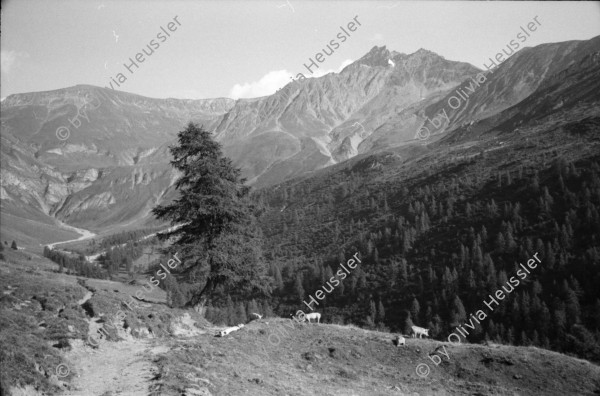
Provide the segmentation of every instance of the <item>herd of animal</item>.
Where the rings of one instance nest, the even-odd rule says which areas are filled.
[[[415,338],[418,336],[420,339],[424,336],[429,337],[428,329],[423,328],[418,326],[411,326],[411,337]],[[321,314],[317,312],[306,314],[302,317],[302,322],[308,320],[309,323],[315,319],[320,324]],[[241,324],[240,325],[231,327],[225,329],[220,331],[217,335],[223,337],[233,331],[241,329],[245,325]],[[406,338],[402,335],[397,335],[394,340],[394,344],[399,347],[406,345]],[[251,313],[251,320],[258,320],[262,319],[262,315],[257,313]],[[290,318],[294,319],[296,318],[294,314],[290,314]]]
[[[428,331],[428,329],[423,328],[416,326],[412,326],[411,329],[411,335],[414,339],[418,335],[420,339],[423,335],[427,337],[429,336]],[[399,347],[399,346],[403,346],[406,344],[406,340],[404,336],[398,334],[395,340],[395,345]]]

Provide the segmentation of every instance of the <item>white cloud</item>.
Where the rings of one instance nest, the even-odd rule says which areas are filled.
[[[286,70],[279,70],[275,71],[270,71],[259,80],[250,83],[236,84],[231,90],[229,96],[235,99],[242,98],[251,98],[264,96],[273,94],[278,89],[290,82],[291,82],[290,78],[292,74]]]
[[[254,82],[239,84],[235,84],[231,90],[229,96],[235,99],[242,98],[252,98],[270,95],[294,80],[298,73],[294,74],[286,70],[279,70],[275,71],[270,71],[259,80]],[[332,72],[338,73],[345,67],[354,62],[352,60],[348,59],[343,61],[339,68],[326,70],[318,69],[313,74],[300,72],[307,78],[311,78],[320,77]]]
[[[316,69],[318,70],[314,73],[309,76],[311,77],[319,77],[323,76],[332,72],[337,73],[341,72],[344,68],[354,62],[350,59],[346,59],[348,60],[343,61],[340,66],[336,70],[332,69],[326,70],[321,71],[321,69]],[[304,76],[308,77],[306,74]]]
[[[378,33],[376,34],[369,40],[374,41],[379,41],[383,40],[384,36],[382,34]]]
[[[10,50],[0,50],[0,66],[2,73],[8,74],[19,59],[17,58],[25,58],[29,56],[27,53]]]

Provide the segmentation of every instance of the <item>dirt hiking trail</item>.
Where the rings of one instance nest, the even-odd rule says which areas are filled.
[[[153,355],[167,352],[166,347],[162,346],[153,347],[153,340],[132,339],[119,342],[100,342],[99,348],[95,349],[78,340],[73,343],[73,349],[66,356],[71,371],[76,374],[72,382],[72,389],[61,394],[68,396],[79,396],[83,394],[96,395],[136,395],[145,396],[149,394],[152,384],[152,379],[157,373],[156,369],[152,364]]]

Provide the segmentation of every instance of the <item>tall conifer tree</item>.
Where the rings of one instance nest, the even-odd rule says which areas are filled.
[[[177,228],[159,235],[159,239],[171,239],[173,252],[178,253],[183,265],[178,271],[183,281],[192,284],[191,293],[186,305],[202,309],[210,296],[216,291],[222,289],[236,293],[266,292],[265,268],[261,248],[261,233],[256,223],[257,208],[249,199],[249,187],[244,185],[245,179],[241,178],[241,171],[233,166],[231,161],[223,155],[220,144],[214,140],[209,132],[190,122],[186,129],[178,133],[178,143],[169,148],[173,158],[170,164],[182,174],[174,184],[179,196],[170,203],[155,207],[152,212],[158,219],[170,221]]]

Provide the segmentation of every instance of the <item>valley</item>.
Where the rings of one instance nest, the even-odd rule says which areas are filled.
[[[90,231],[68,225],[59,221],[58,222],[59,226],[75,232],[81,235],[79,238],[70,240],[51,243],[47,245],[49,249],[53,249],[57,245],[61,244],[65,244],[75,242],[80,242],[94,237],[97,235]]]
[[[402,3],[390,6],[324,4],[264,4],[260,15],[243,3],[226,9],[217,2],[203,5],[201,17],[172,3],[169,42],[146,63],[141,51],[126,63],[102,60],[100,73],[113,76],[110,88],[89,84],[39,85],[48,90],[10,94],[0,101],[0,395],[101,395],[592,395],[600,393],[600,55],[600,37],[557,30],[548,35],[560,5],[514,4],[485,18],[465,12],[478,3],[448,3],[443,6],[478,23],[446,23],[438,4]],[[94,18],[74,12],[85,26],[104,26],[103,8],[136,9],[141,15],[109,31],[111,55],[119,59],[148,42],[149,57],[159,46],[153,18],[129,3],[92,6]],[[323,41],[326,46],[302,64],[311,73],[331,67],[342,57],[339,70],[311,78],[285,70],[296,35],[310,41],[299,56]],[[3,85],[9,72],[36,76],[24,53],[3,51]],[[125,85],[137,93],[148,73],[158,73],[152,83],[166,94],[157,98],[117,90],[135,70],[137,76]],[[428,42],[404,29],[414,22],[422,30],[424,9],[438,16]],[[509,43],[480,67],[456,58],[472,59],[500,42]],[[81,55],[82,39],[97,32],[64,25],[64,30],[76,32],[68,46]],[[403,10],[391,29],[371,16],[392,15],[393,6]],[[196,99],[206,92],[224,92],[223,81],[233,81],[230,96]],[[514,29],[492,30],[504,11]],[[172,96],[182,75],[188,96]],[[19,36],[23,46],[40,33],[33,29]],[[464,30],[471,33],[469,44],[454,49]],[[167,10],[150,3],[144,6],[163,17]],[[151,25],[154,40],[139,39]],[[48,59],[39,63],[51,71],[55,64]],[[325,31],[319,17],[335,23]],[[248,29],[226,35],[237,24]],[[160,79],[159,66],[171,71]]]

